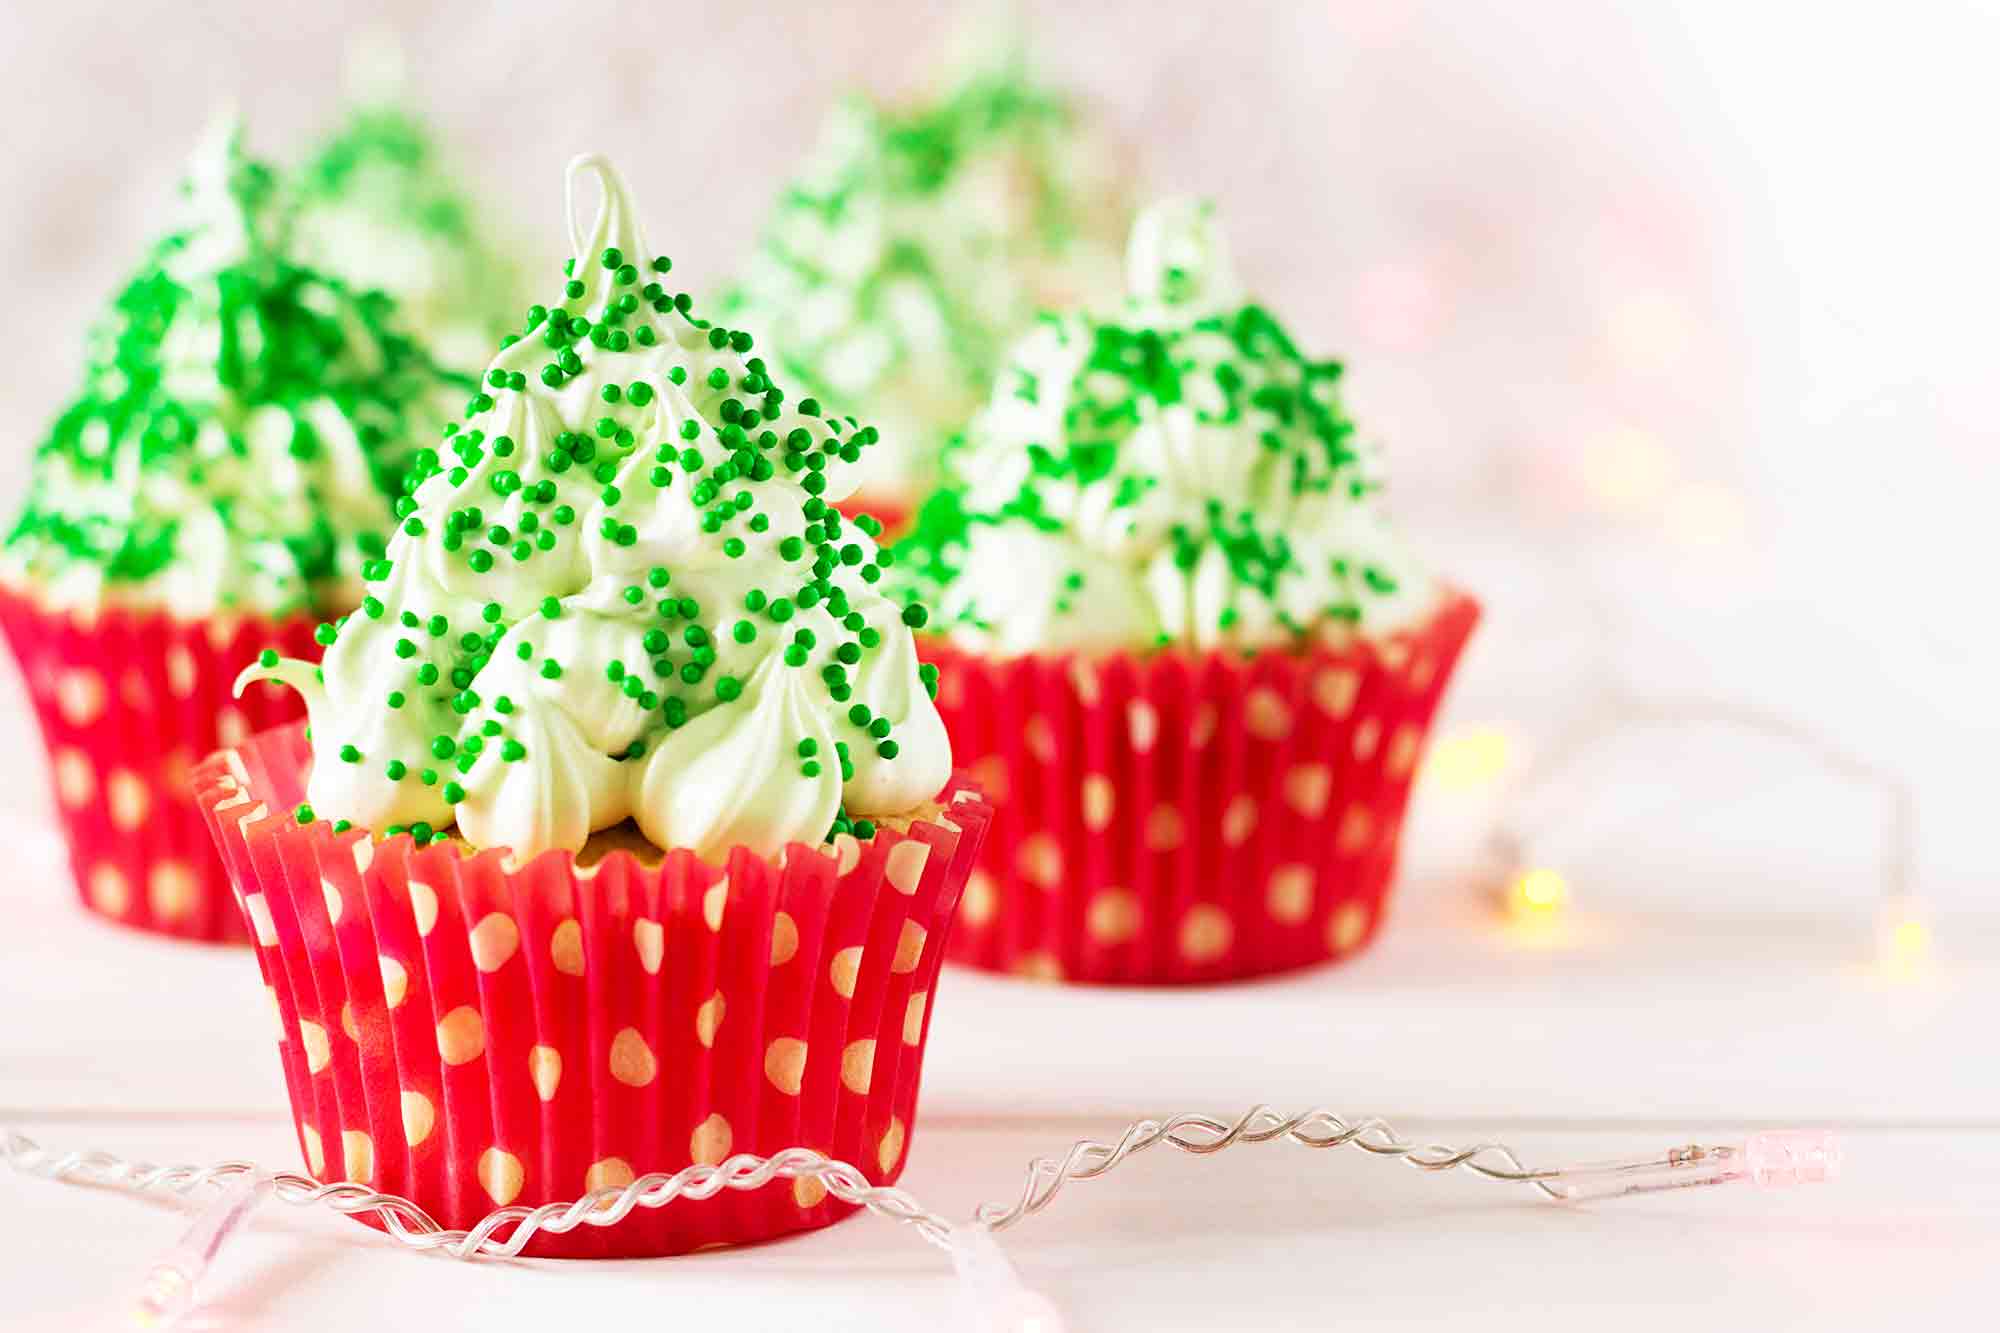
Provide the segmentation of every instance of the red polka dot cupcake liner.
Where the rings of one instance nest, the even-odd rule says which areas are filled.
[[[905,497],[892,493],[880,493],[864,491],[835,506],[843,516],[852,519],[865,513],[877,519],[882,525],[884,543],[890,543],[907,528],[915,513],[914,507]]]
[[[1396,864],[1401,821],[1435,710],[1479,612],[1473,599],[1452,593],[1426,623],[1394,636],[1305,652],[1083,657],[1040,655],[990,661],[928,640],[923,655],[941,668],[939,701],[956,757],[994,804],[997,814],[950,945],[953,961],[1042,980],[1145,985],[1217,982],[1285,971],[1350,955],[1377,931]]]
[[[517,866],[502,852],[369,836],[293,819],[311,759],[302,726],[264,733],[208,759],[195,775],[200,802],[241,898],[277,1018],[279,1047],[306,1165],[319,1180],[352,1179],[415,1201],[447,1228],[469,1228],[496,1207],[566,1201],[649,1174],[802,1145],[851,1163],[880,1184],[900,1175],[913,1131],[931,1004],[952,919],[992,813],[969,786],[955,780],[937,814],[861,843],[845,834],[830,848],[794,844],[775,862],[740,848],[715,865],[678,850],[650,868],[626,850],[587,865],[554,851]],[[812,1180],[786,1181],[635,1212],[614,1226],[535,1236],[526,1253],[547,1257],[641,1257],[761,1240],[828,1225],[852,1211]]]
[[[219,747],[304,715],[297,694],[276,685],[253,685],[239,701],[230,693],[236,675],[267,646],[292,656],[317,657],[313,619],[211,618],[189,622],[159,612],[112,608],[83,612],[50,610],[19,589],[0,587],[0,622],[21,670],[47,749],[57,812],[84,907],[122,925],[192,940],[241,943],[249,937],[194,798],[191,775],[197,762]]]

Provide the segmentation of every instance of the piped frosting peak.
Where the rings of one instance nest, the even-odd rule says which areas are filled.
[[[573,254],[559,300],[530,308],[521,334],[508,336],[463,419],[418,463],[399,511],[403,526],[371,569],[362,611],[325,630],[323,667],[269,659],[252,672],[298,686],[311,710],[316,762],[307,795],[317,814],[426,839],[454,823],[470,843],[532,853],[581,847],[591,833],[631,817],[655,844],[717,856],[740,844],[765,854],[910,811],[938,793],[949,774],[949,749],[911,633],[924,611],[900,608],[878,589],[892,557],[873,542],[880,525],[836,511],[876,433],[808,398],[790,399],[744,333],[698,318],[688,295],[672,290],[672,261],[651,251],[625,182],[603,157],[583,156],[567,172]],[[576,227],[576,193],[594,184],[602,197],[589,229]]]

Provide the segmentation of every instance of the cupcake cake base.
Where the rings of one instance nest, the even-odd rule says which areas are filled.
[[[955,781],[937,814],[860,842],[790,846],[775,862],[739,849],[718,865],[681,850],[642,858],[622,848],[594,860],[553,851],[516,866],[501,852],[370,836],[294,819],[311,759],[302,726],[257,735],[199,766],[197,796],[243,904],[278,1025],[279,1046],[307,1168],[320,1180],[352,1179],[415,1201],[445,1228],[469,1228],[495,1208],[568,1200],[645,1175],[802,1145],[853,1164],[878,1184],[898,1178],[912,1137],[932,999],[956,908],[992,813],[969,785]],[[615,1226],[535,1236],[525,1253],[545,1257],[639,1257],[756,1241],[827,1225],[852,1211],[811,1180],[777,1181],[761,1189],[636,1211]]]

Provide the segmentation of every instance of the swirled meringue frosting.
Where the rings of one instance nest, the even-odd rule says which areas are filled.
[[[357,104],[292,177],[294,246],[302,261],[341,277],[355,287],[381,289],[396,299],[399,321],[444,364],[471,371],[484,362],[497,339],[511,328],[517,311],[518,271],[486,235],[471,200],[447,167],[429,131],[413,113],[389,99],[374,99]]]
[[[968,646],[1000,653],[1279,646],[1318,632],[1382,632],[1421,616],[1433,606],[1437,587],[1393,534],[1384,511],[1379,453],[1359,441],[1336,393],[1342,365],[1305,356],[1275,316],[1242,294],[1211,206],[1168,200],[1149,209],[1135,226],[1128,249],[1128,300],[1115,315],[1048,314],[1003,368],[991,399],[946,461],[954,480],[926,502],[913,535],[899,550],[898,586],[935,599],[939,627]]]
[[[1132,215],[1127,179],[1108,146],[1071,101],[1030,83],[1018,52],[970,72],[950,93],[929,101],[893,107],[856,94],[838,105],[801,173],[783,192],[738,280],[722,294],[723,317],[754,331],[766,356],[788,382],[838,402],[866,404],[884,435],[864,490],[914,500],[937,482],[937,452],[986,396],[1005,349],[1044,305],[1117,298],[1119,246]]]
[[[160,607],[190,619],[224,610],[281,615],[349,601],[362,563],[381,554],[396,486],[418,446],[417,422],[433,420],[473,388],[471,378],[445,374],[398,328],[389,301],[296,262],[275,173],[242,153],[238,127],[224,122],[212,130],[188,166],[179,217],[90,334],[82,392],[51,426],[36,455],[26,505],[0,556],[6,575],[55,606],[83,608],[107,603]]]
[[[876,432],[783,392],[747,335],[696,317],[690,297],[670,290],[671,261],[647,248],[626,184],[601,157],[573,161],[568,186],[594,177],[604,197],[589,234],[572,233],[574,255],[560,301],[530,308],[523,333],[505,339],[465,417],[414,468],[389,551],[371,566],[363,609],[322,633],[323,665],[267,657],[245,674],[292,683],[308,701],[315,758],[305,812],[426,839],[453,824],[468,842],[528,856],[552,848],[579,850],[592,833],[631,818],[655,845],[716,857],[741,844],[766,855],[913,810],[936,796],[949,776],[950,751],[910,629],[925,616],[878,591],[889,556],[871,540],[880,525],[836,512]]]

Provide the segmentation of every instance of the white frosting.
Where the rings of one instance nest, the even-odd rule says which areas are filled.
[[[445,377],[340,285],[295,264],[271,172],[243,155],[235,123],[217,123],[190,162],[175,225],[93,333],[82,394],[53,427],[36,460],[25,516],[10,540],[0,571],[58,609],[114,604],[159,608],[186,619],[229,610],[287,614],[335,599],[358,578],[358,543],[390,526],[389,499],[376,475],[394,476],[415,450],[409,425],[450,410],[467,388]]]
[[[1021,342],[950,464],[959,518],[921,524],[913,544],[943,586],[938,598],[941,626],[967,644],[996,652],[1136,649],[1169,643],[1201,648],[1281,645],[1322,626],[1385,632],[1425,615],[1434,604],[1435,585],[1392,534],[1381,505],[1378,455],[1355,441],[1332,387],[1339,367],[1302,358],[1270,316],[1244,299],[1210,208],[1172,200],[1145,213],[1134,230],[1127,263],[1132,296],[1123,311],[1106,319],[1080,313],[1049,319]]]
[[[465,370],[481,365],[517,311],[518,271],[476,227],[472,205],[440,163],[439,156],[420,121],[380,96],[353,109],[344,127],[326,141],[298,178],[299,205],[292,223],[294,244],[303,259],[360,287],[383,290],[396,300],[398,322],[421,338],[440,363]]]
[[[293,662],[256,672],[297,685],[310,706],[316,758],[307,793],[315,812],[375,829],[455,823],[470,842],[530,855],[548,848],[579,849],[591,833],[632,817],[653,842],[715,858],[738,844],[769,855],[792,840],[821,841],[844,807],[849,820],[901,814],[936,796],[949,776],[950,750],[900,610],[862,575],[885,559],[867,534],[830,511],[853,487],[852,460],[835,459],[821,472],[783,467],[791,440],[812,452],[869,437],[757,389],[760,359],[713,343],[709,327],[649,298],[618,318],[605,311],[661,272],[622,282],[599,261],[611,249],[642,270],[650,257],[623,181],[598,157],[572,163],[571,180],[594,175],[605,195],[593,230],[575,238],[574,277],[585,289],[562,304],[625,346],[545,342],[546,323],[499,352],[488,375],[525,377],[468,419],[460,465],[423,480],[361,612],[346,620],[319,673]],[[762,408],[734,456],[769,474],[725,480],[697,502],[730,454],[730,423]],[[469,505],[480,509],[479,523],[453,549],[444,538]],[[578,372],[546,385],[542,368],[575,350]],[[719,528],[703,522],[723,504],[740,506]],[[558,467],[565,442],[594,456]],[[533,534],[530,558],[514,560],[512,544]],[[832,566],[816,593],[815,554]],[[827,482],[816,502],[804,482],[817,474]],[[491,568],[474,567],[473,550],[490,552]],[[866,729],[887,722],[888,744]]]
[[[867,404],[885,442],[869,459],[866,494],[908,501],[936,483],[939,446],[977,409],[1006,346],[1041,307],[1111,296],[1117,287],[1117,241],[1131,213],[1124,180],[1098,138],[1080,128],[1070,107],[1027,83],[1016,61],[977,74],[952,93],[927,104],[895,107],[851,97],[835,110],[797,180],[789,185],[737,284],[725,297],[725,312],[764,338],[784,373],[843,403]]]

